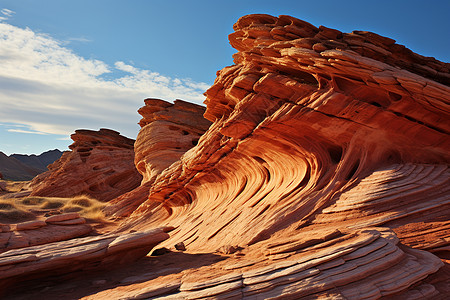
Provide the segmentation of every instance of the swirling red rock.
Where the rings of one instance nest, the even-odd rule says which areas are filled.
[[[317,27],[290,16],[249,15],[239,19],[229,37],[231,45],[239,51],[234,56],[234,64],[219,71],[213,85],[206,93],[204,117],[211,122],[192,123],[201,109],[182,102],[169,103],[149,98],[140,112],[142,128],[135,146],[137,168],[144,178],[141,186],[113,201],[109,208],[111,214],[126,215],[115,234],[127,235],[131,231],[143,232],[156,227],[171,228],[170,237],[161,236],[161,246],[173,249],[175,244],[184,243],[184,253],[170,253],[159,261],[163,269],[145,273],[136,268],[133,275],[86,297],[90,299],[136,298],[199,299],[210,297],[220,299],[377,299],[383,297],[394,299],[444,298],[449,294],[450,198],[450,137],[450,65],[415,53],[391,39],[369,32],[357,31],[346,33],[321,26]],[[178,264],[177,255],[188,258]]]

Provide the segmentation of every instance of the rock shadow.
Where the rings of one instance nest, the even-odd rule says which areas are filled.
[[[216,263],[228,257],[210,253],[202,253],[196,254],[176,251],[157,256],[147,256],[133,263],[126,265],[118,265],[111,269],[89,269],[56,276],[51,274],[47,276],[39,278],[28,278],[17,284],[8,288],[7,294],[0,296],[0,299],[21,300],[32,299],[38,294],[40,299],[52,300],[53,299],[63,299],[68,300],[73,299],[77,299],[121,286],[136,284],[154,279],[161,276],[166,276],[172,274],[177,274],[190,269],[195,269]]]

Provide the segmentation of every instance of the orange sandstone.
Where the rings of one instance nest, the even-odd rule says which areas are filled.
[[[86,194],[102,201],[108,201],[139,186],[141,178],[134,165],[134,154],[133,150],[134,140],[127,138],[112,130],[106,129],[100,129],[99,131],[83,130],[78,130],[70,136],[75,142],[68,147],[73,151],[63,153],[62,157],[50,166],[48,171],[37,176],[31,183],[33,191],[31,195],[35,196],[68,197],[82,194]]]
[[[183,256],[201,252],[220,256],[220,260],[199,260],[194,267],[185,261],[167,273],[146,273],[123,279],[122,284],[91,293],[86,299],[136,298],[193,299],[211,298],[222,299],[329,299],[377,299],[383,297],[394,299],[443,298],[448,295],[450,234],[450,169],[450,123],[450,65],[415,53],[391,39],[369,32],[357,31],[345,33],[322,26],[318,27],[289,16],[250,15],[239,18],[229,38],[231,45],[239,51],[234,56],[234,64],[219,71],[213,86],[207,92],[205,117],[211,124],[198,116],[202,108],[182,102],[169,103],[148,98],[140,111],[142,127],[135,145],[135,161],[137,169],[143,176],[141,186],[113,200],[106,209],[109,214],[124,218],[115,234],[129,234],[130,230],[140,232],[164,226],[171,236],[161,236],[161,245],[171,249],[183,243]],[[175,254],[167,254],[169,261]]]

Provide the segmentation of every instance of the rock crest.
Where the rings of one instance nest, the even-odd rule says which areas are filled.
[[[134,140],[127,138],[112,130],[106,129],[100,129],[99,131],[83,130],[77,130],[71,137],[74,143],[68,147],[73,151],[63,153],[62,157],[50,166],[48,171],[36,177],[31,184],[33,191],[31,195],[36,196],[61,197],[67,197],[86,194],[102,201],[108,201],[139,186],[141,178],[134,165],[134,154],[133,150]]]
[[[234,56],[234,64],[219,71],[213,85],[206,93],[206,109],[178,100],[173,104],[157,99],[148,99],[140,110],[142,127],[134,147],[136,168],[143,177],[140,186],[111,201],[106,209],[111,216],[124,217],[117,231],[109,235],[64,241],[65,257],[71,257],[73,247],[78,249],[75,256],[84,261],[80,253],[100,264],[108,257],[108,248],[118,248],[123,256],[149,230],[163,226],[157,233],[160,247],[184,246],[185,251],[165,252],[160,259],[167,263],[178,255],[193,255],[183,265],[124,278],[119,286],[108,286],[84,299],[141,298],[174,299],[258,299],[329,299],[377,299],[383,297],[394,299],[438,298],[448,296],[450,231],[450,169],[450,123],[450,65],[416,54],[393,40],[373,33],[360,31],[345,33],[322,26],[318,27],[290,16],[248,15],[238,20],[229,39],[238,52]],[[59,246],[49,244],[2,253],[7,270],[24,263],[44,269],[36,258],[36,252]],[[75,159],[88,161],[95,153],[91,137],[104,134],[78,132],[72,150],[78,153]],[[106,138],[106,145],[121,153],[126,149],[132,153],[132,144],[108,131],[114,142]],[[201,257],[196,262],[195,253],[216,253],[221,259]],[[69,170],[61,160],[55,168]],[[21,225],[39,227],[40,223]]]

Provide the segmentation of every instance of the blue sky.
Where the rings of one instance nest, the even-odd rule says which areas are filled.
[[[137,109],[142,106],[144,98],[155,97],[171,101],[178,98],[202,104],[203,92],[214,82],[216,71],[232,63],[231,55],[235,52],[228,43],[227,37],[232,31],[232,26],[240,16],[251,13],[288,14],[307,21],[316,26],[322,25],[343,31],[366,30],[390,37],[414,51],[425,56],[432,56],[442,61],[450,62],[450,0],[408,1],[326,1],[272,1],[210,1],[94,0],[0,0],[0,151],[7,153],[38,153],[55,148],[66,150],[71,141],[68,136],[76,129],[84,128],[97,130],[102,127],[114,129],[131,138],[135,138],[139,129]]]

